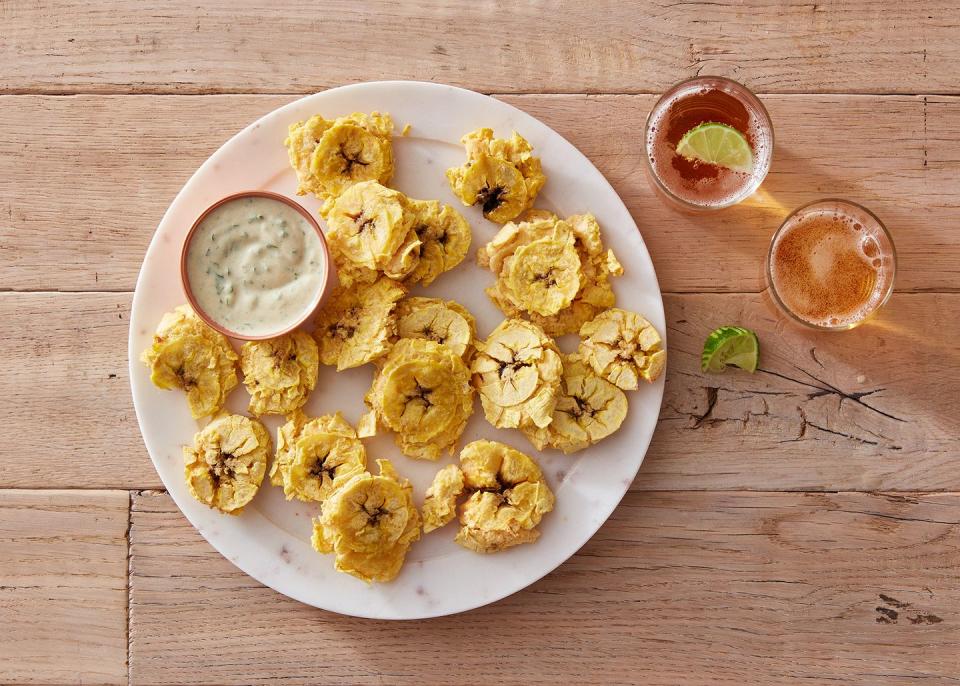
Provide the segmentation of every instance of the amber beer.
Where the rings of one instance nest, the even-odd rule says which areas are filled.
[[[886,302],[892,292],[896,258],[892,239],[880,220],[865,208],[848,201],[830,199],[821,201],[799,208],[786,219],[772,240],[767,263],[768,284],[775,301],[790,315],[803,324],[821,329],[850,329],[861,323]]]
[[[700,210],[720,209],[741,202],[758,188],[769,170],[773,148],[773,127],[766,109],[755,95],[739,83],[720,77],[702,77],[679,83],[665,93],[649,114],[646,125],[646,154],[648,175],[655,189],[675,204],[687,209]],[[676,151],[679,142],[687,132],[704,123],[720,123],[734,128],[744,135],[752,150],[754,165],[751,173],[736,172],[716,165],[687,160]]]

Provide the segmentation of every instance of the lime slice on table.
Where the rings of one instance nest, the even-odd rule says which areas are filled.
[[[750,173],[753,168],[753,154],[749,143],[744,135],[734,127],[719,123],[708,122],[699,125],[688,131],[677,144],[676,152],[688,160],[695,160],[720,166],[737,172]]]
[[[725,326],[716,329],[708,335],[703,347],[701,366],[703,372],[724,372],[727,366],[735,366],[752,373],[757,369],[759,354],[759,345],[757,336],[753,331],[741,327]]]

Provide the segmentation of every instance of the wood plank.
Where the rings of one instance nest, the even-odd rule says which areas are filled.
[[[128,0],[106,6],[69,0],[40,3],[13,2],[0,4],[0,56],[7,67],[0,79],[0,90],[18,92],[310,92],[356,79],[407,78],[448,82],[490,92],[656,92],[685,77],[713,73],[735,76],[757,90],[784,92],[958,92],[954,73],[960,54],[956,36],[960,15],[956,1],[886,3],[875,0],[797,4],[766,0],[749,4],[660,0],[641,4],[607,1],[558,7],[524,3],[431,1],[358,3],[341,0],[317,6],[292,0],[258,7],[256,3],[219,0],[198,5],[184,0],[165,2],[161,9]]]
[[[163,494],[145,493],[134,497],[131,536],[131,679],[136,684],[408,684],[528,683],[762,684],[825,683],[834,680],[852,684],[953,683],[960,672],[957,567],[960,562],[960,495],[936,495],[713,493],[631,493],[604,527],[578,554],[540,582],[494,605],[464,614],[427,621],[388,623],[337,616],[296,603],[250,579],[209,547]]]
[[[0,490],[0,622],[4,635],[0,645],[0,683],[9,684],[127,684],[127,538],[129,493],[116,491],[20,491]]]
[[[759,193],[741,206],[712,214],[684,215],[669,208],[652,192],[642,171],[641,130],[654,96],[510,96],[505,99],[545,121],[585,152],[611,182],[631,210],[651,251],[663,290],[673,292],[760,291],[764,286],[761,266],[771,234],[792,208],[821,197],[842,195],[869,205],[888,225],[897,241],[900,263],[897,286],[900,291],[960,290],[960,233],[943,229],[952,225],[958,206],[956,177],[960,169],[960,97],[765,96],[778,132],[773,170]],[[290,100],[290,96],[61,97],[0,96],[0,102],[0,206],[0,289],[132,290],[148,242],[171,199],[195,169],[225,140],[252,120]],[[55,200],[50,203],[51,189],[68,189]],[[84,170],[84,184],[76,184],[77,170]]]
[[[0,293],[0,340],[4,341],[4,364],[0,366],[0,417],[0,444],[7,446],[0,475],[0,487],[41,488],[94,488],[162,485],[143,446],[132,405],[126,356],[130,295],[109,293],[75,294],[25,293]]]
[[[14,97],[0,98],[0,180],[0,288],[58,290],[133,290],[147,246],[168,205],[202,161],[248,122],[291,100],[290,96],[230,97]],[[84,183],[76,183],[77,170],[82,170]],[[51,191],[70,190],[57,193],[55,202],[51,202]]]
[[[844,334],[818,334],[786,324],[762,295],[730,294],[698,295],[666,295],[669,359],[666,393],[658,429],[634,489],[858,490],[960,490],[960,455],[955,440],[960,431],[954,400],[960,381],[960,322],[942,313],[960,311],[960,294],[896,294],[876,320]],[[0,443],[19,447],[8,452],[0,476],[0,487],[158,488],[162,486],[143,446],[132,407],[125,354],[129,295],[123,294],[0,293],[0,334],[7,343],[7,363],[0,370],[0,382],[7,391],[0,398]],[[721,375],[701,375],[698,365],[702,342],[712,328],[733,322],[756,329],[762,346],[761,371],[753,375],[734,371]],[[42,442],[22,440],[45,427],[55,427]],[[936,330],[918,324],[941,320]]]
[[[825,197],[845,197],[870,207],[892,232],[898,251],[898,291],[960,290],[960,268],[953,256],[960,254],[960,233],[946,230],[958,204],[957,176],[960,171],[960,98],[790,95],[764,97],[777,135],[771,171],[758,193],[736,207],[712,213],[687,214],[669,208],[650,188],[643,169],[643,129],[647,113],[656,100],[653,96],[512,96],[503,98],[539,118],[577,145],[606,176],[632,213],[652,255],[662,290],[673,292],[718,292],[760,291],[766,287],[762,269],[772,234],[794,208]]]
[[[787,323],[764,295],[666,296],[669,353],[666,391],[658,428],[634,488],[664,489],[851,490],[958,490],[960,417],[956,408],[956,389],[960,382],[960,324],[947,313],[960,311],[960,294],[896,294],[875,319],[847,333],[815,332]],[[760,369],[754,375],[737,370],[718,375],[700,373],[700,358],[704,339],[716,326],[738,324],[757,331],[761,347]]]

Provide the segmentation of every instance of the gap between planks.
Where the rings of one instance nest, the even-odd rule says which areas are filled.
[[[43,295],[88,295],[93,296],[99,294],[133,295],[135,291],[123,289],[115,289],[97,290],[81,289],[75,290],[67,288],[54,290],[42,289],[24,289],[0,288],[0,297],[9,294],[15,295],[20,294]],[[661,296],[711,296],[715,295],[730,296],[749,296],[765,294],[769,289],[765,288],[758,290],[726,291],[679,291],[661,291]],[[901,296],[920,295],[947,295],[960,294],[960,288],[940,287],[938,288],[922,288],[894,289],[894,293]]]
[[[949,489],[942,490],[930,489],[904,489],[888,488],[879,490],[873,489],[824,489],[820,490],[808,488],[762,489],[738,488],[734,489],[712,488],[659,488],[648,490],[630,490],[627,494],[727,494],[731,495],[742,494],[761,495],[765,494],[814,495],[840,495],[855,494],[879,496],[915,496],[920,497],[929,495],[948,496],[960,496],[960,491]],[[133,488],[121,486],[79,487],[29,487],[5,486],[0,489],[0,493],[5,492],[59,492],[126,491],[131,500],[136,495],[170,495],[166,488]],[[130,523],[128,520],[128,537]]]
[[[131,581],[133,574],[133,560],[131,540],[131,534],[133,519],[133,505],[134,497],[143,493],[144,491],[128,490],[127,526],[125,535],[126,549],[126,607],[125,616],[126,626],[125,630],[126,644],[126,661],[125,666],[127,674],[127,685],[132,684],[130,671],[132,646],[131,631],[132,592],[133,593]]]
[[[637,219],[666,292],[758,291],[764,286],[760,266],[773,230],[789,209],[828,193],[854,196],[871,206],[894,230],[902,258],[897,291],[957,288],[957,266],[948,257],[958,246],[956,237],[939,230],[949,223],[948,209],[957,204],[950,185],[960,127],[960,98],[841,97],[836,96],[776,97],[769,103],[775,116],[797,123],[778,147],[778,161],[758,195],[739,207],[695,219],[675,215],[653,195],[629,149],[596,132],[609,126],[625,137],[641,128],[653,96],[520,96],[506,100],[540,118],[577,145],[598,165]],[[89,290],[132,289],[148,243],[160,217],[184,181],[209,154],[209,146],[293,97],[223,95],[219,97],[185,96],[178,98],[81,96],[76,98],[0,97],[0,116],[11,133],[0,146],[8,156],[7,183],[15,194],[0,211],[9,218],[5,244],[3,286],[9,288]],[[63,166],[52,163],[66,148],[78,155],[74,161],[98,170],[99,184],[70,199],[53,215],[35,197],[63,176]],[[100,230],[91,230],[90,207],[101,206],[115,184],[124,184],[131,176],[143,179],[141,191],[122,215],[96,218]],[[113,135],[102,135],[104,122],[136,121],[159,110],[168,124],[127,144]],[[871,120],[892,154],[878,162],[875,147],[823,124],[839,117],[845,121]],[[677,247],[689,239],[701,260],[729,252],[720,280],[690,266],[688,251]],[[50,128],[54,141],[35,138],[36,127]],[[219,134],[192,124],[211,120]],[[144,174],[143,159],[155,160],[152,174]]]
[[[915,295],[895,296],[876,322],[843,336],[789,330],[761,296],[665,296],[671,354],[661,421],[633,490],[760,490],[793,491],[849,490],[957,491],[956,414],[950,390],[956,387],[956,368],[947,362],[960,358],[960,330],[950,317],[931,335],[918,332],[915,325],[956,309],[958,295]],[[0,435],[12,441],[41,422],[53,422],[60,430],[46,444],[14,452],[6,462],[2,485],[11,487],[108,486],[130,489],[163,487],[144,449],[127,385],[131,371],[126,358],[130,295],[91,295],[10,295],[0,297],[11,363],[0,376],[9,391],[0,405],[8,417]],[[699,373],[703,335],[730,320],[756,330],[764,344],[763,375],[733,374],[708,378]],[[38,393],[31,380],[54,371],[53,384]],[[311,409],[318,414],[335,409],[320,397]],[[47,458],[51,451],[74,458],[55,466]],[[911,351],[911,366],[902,365],[904,349]],[[91,432],[90,425],[107,427],[105,432]],[[353,410],[362,411],[358,398]]]
[[[801,678],[874,684],[876,673],[923,675],[938,683],[956,674],[956,592],[948,572],[956,567],[956,497],[911,498],[857,495],[799,497],[779,494],[651,495],[630,495],[582,550],[531,588],[475,612],[417,623],[379,623],[318,613],[258,585],[209,549],[166,497],[134,499],[134,662],[130,674],[142,683],[347,683],[479,683],[508,672],[515,680],[539,684],[581,681],[585,684],[630,683],[642,672],[650,683],[795,683]],[[207,604],[198,607],[190,596],[199,586]],[[251,654],[271,654],[272,661],[249,660]],[[919,609],[917,616],[903,613],[908,604]],[[249,621],[250,607],[258,607],[257,621]],[[701,647],[691,658],[691,642]]]
[[[161,91],[139,90],[78,90],[6,89],[0,88],[0,96],[27,96],[60,97],[96,96],[109,97],[140,96],[162,97],[221,96],[278,96],[305,97],[330,90],[374,81],[345,82],[345,83],[316,90],[296,90],[292,91],[276,90],[194,90]],[[781,92],[753,92],[757,97],[787,97],[792,96],[805,97],[822,95],[827,96],[900,97],[960,97],[960,91],[923,91],[911,92],[854,90],[832,91],[827,90],[817,91],[798,90]],[[582,97],[605,96],[655,96],[663,94],[665,90],[607,91],[560,90],[550,91],[495,91],[473,90],[473,92],[495,98],[533,96],[565,96]],[[429,84],[444,85],[440,82],[422,81]],[[400,81],[419,82],[411,79],[400,79]],[[465,90],[472,90],[459,86],[455,86]]]
[[[127,683],[132,685],[131,663],[133,644],[131,629],[132,621],[134,560],[132,552],[131,535],[135,497],[145,495],[169,495],[165,489],[126,489],[128,494],[127,525],[125,534],[126,552],[126,597],[125,622]],[[960,496],[960,492],[952,491],[838,491],[789,491],[793,494],[827,494],[832,495],[863,494],[881,497],[902,497],[907,496],[922,497],[930,495]],[[661,491],[665,493],[678,494],[711,492],[691,489],[684,489],[676,491]],[[784,493],[784,491],[743,491],[752,495],[775,494]],[[644,494],[646,496],[655,496],[658,491],[651,491]],[[736,492],[720,491],[724,493],[735,494]]]

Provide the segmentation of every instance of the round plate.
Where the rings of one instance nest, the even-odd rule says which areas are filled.
[[[624,265],[625,275],[613,280],[619,306],[644,314],[662,334],[665,330],[662,302],[654,269],[637,227],[617,194],[588,159],[553,130],[516,108],[489,97],[450,86],[416,82],[376,82],[341,87],[306,97],[272,112],[234,136],[198,169],[167,210],[147,251],[134,294],[129,339],[130,378],[136,412],[147,449],[170,495],[201,535],[234,564],[260,582],[302,602],[339,613],[372,618],[421,618],[455,613],[494,602],[540,579],[577,551],[607,519],[635,477],[653,433],[663,394],[663,379],[629,394],[629,415],[621,429],[605,441],[568,457],[554,450],[537,452],[517,430],[495,430],[486,421],[478,404],[459,445],[481,438],[500,440],[536,458],[556,496],[556,509],[542,519],[540,540],[492,555],[475,554],[454,543],[456,523],[427,535],[412,546],[400,576],[390,583],[370,585],[334,570],[332,557],[315,553],[310,544],[315,505],[285,500],[281,490],[267,481],[240,516],[221,515],[193,499],[185,486],[181,450],[203,423],[191,419],[183,393],[156,389],[139,359],[163,313],[185,302],[177,267],[182,240],[197,215],[218,199],[234,192],[261,188],[295,197],[296,179],[283,144],[288,125],[320,112],[327,117],[377,110],[391,114],[399,130],[409,122],[409,136],[394,138],[396,173],[390,185],[416,198],[439,199],[463,212],[473,229],[473,245],[465,262],[424,289],[417,287],[412,293],[459,300],[477,317],[479,335],[484,338],[504,317],[483,293],[493,276],[475,264],[475,251],[499,229],[474,208],[464,208],[452,194],[443,172],[462,163],[465,156],[459,138],[480,126],[490,127],[502,138],[517,130],[532,143],[548,178],[536,204],[561,216],[592,211],[600,223],[605,241]],[[365,410],[362,399],[372,380],[372,364],[340,373],[322,365],[318,383],[305,410],[312,416],[340,410],[354,424]],[[418,506],[436,471],[454,457],[427,463],[402,456],[388,434],[367,441],[368,458],[391,458],[400,474],[413,482]],[[229,410],[244,414],[249,397],[242,386],[230,394]],[[312,197],[296,199],[312,211],[320,205]],[[575,336],[559,342],[566,351],[576,348]],[[280,418],[269,417],[264,421],[274,434]]]

